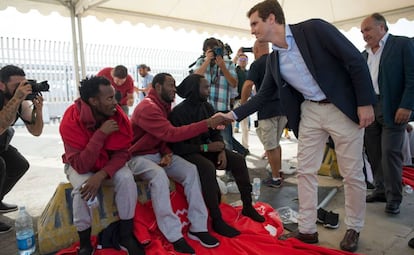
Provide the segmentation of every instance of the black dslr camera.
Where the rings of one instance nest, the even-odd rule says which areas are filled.
[[[41,92],[48,91],[50,87],[47,81],[43,81],[39,83],[38,84],[36,80],[29,80],[31,79],[27,80],[27,83],[31,85],[32,89],[32,93],[28,95],[27,96],[25,100],[33,100],[38,95],[42,95]]]
[[[233,52],[230,46],[226,43],[222,46],[215,46],[212,50],[215,57],[218,55],[223,57],[224,56],[230,56]]]
[[[214,57],[219,56],[223,56],[223,52],[224,52],[222,47],[218,46],[216,46],[212,49],[214,56]]]

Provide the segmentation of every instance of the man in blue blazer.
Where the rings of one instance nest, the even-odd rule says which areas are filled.
[[[401,36],[394,36],[388,33],[388,29],[385,18],[380,13],[374,13],[363,20],[360,28],[367,45],[363,55],[367,61],[374,87],[379,103],[374,107],[375,121],[365,129],[365,145],[367,154],[373,170],[376,189],[372,194],[367,196],[366,202],[386,202],[385,212],[391,214],[399,214],[400,210],[399,206],[402,200],[402,172],[403,158],[402,149],[405,137],[405,131],[414,107],[414,45],[412,39]]]
[[[325,144],[330,135],[334,141],[340,171],[344,179],[345,205],[347,231],[340,245],[341,249],[354,252],[357,248],[360,232],[364,224],[366,202],[365,204],[366,186],[363,171],[362,151],[364,130],[374,119],[373,105],[376,100],[367,66],[361,54],[334,26],[320,19],[309,20],[295,25],[286,25],[283,10],[276,0],[267,0],[254,6],[248,13],[252,33],[260,42],[271,42],[274,51],[268,57],[265,77],[258,94],[245,104],[226,115],[227,118],[240,120],[261,108],[266,101],[279,97],[287,114],[289,127],[298,135],[298,162],[299,230],[287,235],[308,243],[318,243],[318,236],[316,224],[317,216],[317,173],[322,161]]]

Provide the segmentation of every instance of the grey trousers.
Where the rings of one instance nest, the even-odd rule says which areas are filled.
[[[116,172],[111,179],[105,181],[105,184],[109,183],[114,185],[115,200],[120,220],[126,220],[134,218],[137,199],[137,187],[130,169],[125,165]],[[80,191],[82,184],[86,182],[94,173],[90,172],[86,174],[78,174],[70,165],[66,164],[65,167],[65,173],[73,188],[72,194],[73,200],[73,218],[74,224],[78,231],[82,231],[88,229],[91,225],[92,220],[89,208],[88,207],[86,201],[81,198]]]
[[[160,230],[169,242],[174,242],[183,237],[181,230],[182,226],[179,217],[173,212],[170,199],[169,181],[168,177],[183,185],[185,194],[188,202],[188,218],[191,224],[190,231],[195,232],[207,232],[207,224],[208,212],[203,199],[198,173],[195,165],[174,154],[171,165],[164,168],[158,165],[161,159],[160,153],[156,154],[149,154],[141,156],[136,156],[131,159],[128,164],[133,173],[143,180],[148,181],[150,190],[152,203],[158,226]]]
[[[385,125],[381,108],[382,108],[381,102],[379,102],[374,106],[375,117],[375,121],[365,129],[365,134],[364,141],[368,158],[372,167],[376,188],[375,192],[379,194],[385,194],[388,204],[400,204],[402,200],[402,174],[403,156],[402,152],[405,136],[405,132],[407,124],[400,125],[396,125],[392,127]]]

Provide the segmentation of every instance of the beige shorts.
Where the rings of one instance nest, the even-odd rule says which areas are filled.
[[[265,150],[271,150],[277,148],[279,145],[281,136],[283,132],[283,130],[286,126],[287,122],[287,120],[286,116],[277,116],[268,119],[260,120],[258,122],[258,127],[256,128],[256,132],[259,138],[263,145]]]

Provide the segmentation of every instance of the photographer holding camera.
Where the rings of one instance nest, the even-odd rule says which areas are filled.
[[[205,40],[203,46],[203,51],[204,53],[203,57],[198,59],[194,69],[194,73],[202,75],[207,79],[210,84],[210,92],[209,101],[213,106],[216,111],[223,112],[228,112],[230,109],[230,99],[233,97],[232,90],[237,88],[237,76],[235,66],[229,56],[231,53],[230,47],[226,47],[217,39],[212,37]],[[227,125],[224,130],[221,131],[227,149],[233,150],[232,129],[231,125]]]
[[[33,84],[38,85],[35,81],[28,81],[25,77],[25,72],[21,68],[11,65],[7,65],[0,69],[0,213],[6,213],[18,210],[16,205],[7,204],[2,201],[4,197],[14,186],[17,182],[25,173],[29,167],[28,161],[20,154],[16,148],[9,144],[15,130],[11,127],[16,121],[19,116],[25,124],[28,131],[34,136],[38,136],[42,133],[43,127],[43,118],[42,114],[43,102],[42,96],[34,93],[32,89]],[[11,226],[4,223],[0,222],[0,234],[11,231]],[[26,100],[33,97],[32,101]]]

